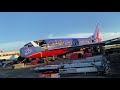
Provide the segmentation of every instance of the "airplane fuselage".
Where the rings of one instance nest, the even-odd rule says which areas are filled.
[[[101,39],[99,37],[99,29],[98,24],[95,31],[95,33],[93,35],[87,38],[67,38],[51,39],[39,40],[35,41],[31,41],[31,42],[26,44],[25,46],[20,49],[20,56],[26,58],[40,58],[52,56],[61,55],[71,52],[71,48],[73,48],[75,51],[77,46],[78,47],[79,47],[83,45],[92,44],[96,43],[101,42]]]
[[[70,38],[66,39],[68,38],[64,39],[65,38],[61,39],[48,39],[44,40],[45,42],[45,46],[40,45],[35,47],[35,46],[24,47],[20,49],[20,53],[21,57],[30,58],[40,58],[52,56],[58,55],[62,55],[67,53],[70,52],[69,48],[71,48],[78,47],[83,45],[95,43],[95,40],[92,38]],[[36,42],[38,41],[34,41],[34,43]]]

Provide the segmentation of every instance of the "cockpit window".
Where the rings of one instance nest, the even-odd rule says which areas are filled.
[[[47,44],[42,44],[41,47],[47,47]]]
[[[32,43],[29,43],[23,46],[27,47],[32,47],[33,46]]]
[[[40,46],[43,46],[41,45],[46,44],[45,40],[40,40],[36,41],[33,41]]]
[[[94,42],[94,40],[91,41]]]

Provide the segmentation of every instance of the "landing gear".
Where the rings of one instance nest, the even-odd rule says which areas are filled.
[[[18,63],[22,62],[25,58],[19,56],[17,60],[17,64]]]
[[[55,60],[55,56],[53,56],[52,60]]]
[[[63,58],[66,58],[65,54],[64,56],[63,54]]]
[[[108,76],[112,76],[110,66],[106,66],[105,71],[105,75]]]
[[[66,58],[66,54],[64,54],[63,57],[64,60]]]

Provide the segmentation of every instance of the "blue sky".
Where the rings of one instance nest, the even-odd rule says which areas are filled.
[[[120,13],[118,12],[0,12],[0,50],[7,51],[14,51],[19,50],[22,46],[30,41],[35,40],[46,39],[53,38],[57,38],[64,37],[62,38],[77,37],[75,38],[87,37],[93,34],[97,23],[99,23],[100,29],[100,37],[104,39],[103,40],[111,39],[112,38],[119,37],[120,35]]]

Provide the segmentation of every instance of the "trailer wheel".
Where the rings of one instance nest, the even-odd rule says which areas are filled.
[[[107,76],[111,76],[112,74],[111,75],[111,71],[110,67],[106,67],[105,72],[106,77]]]

